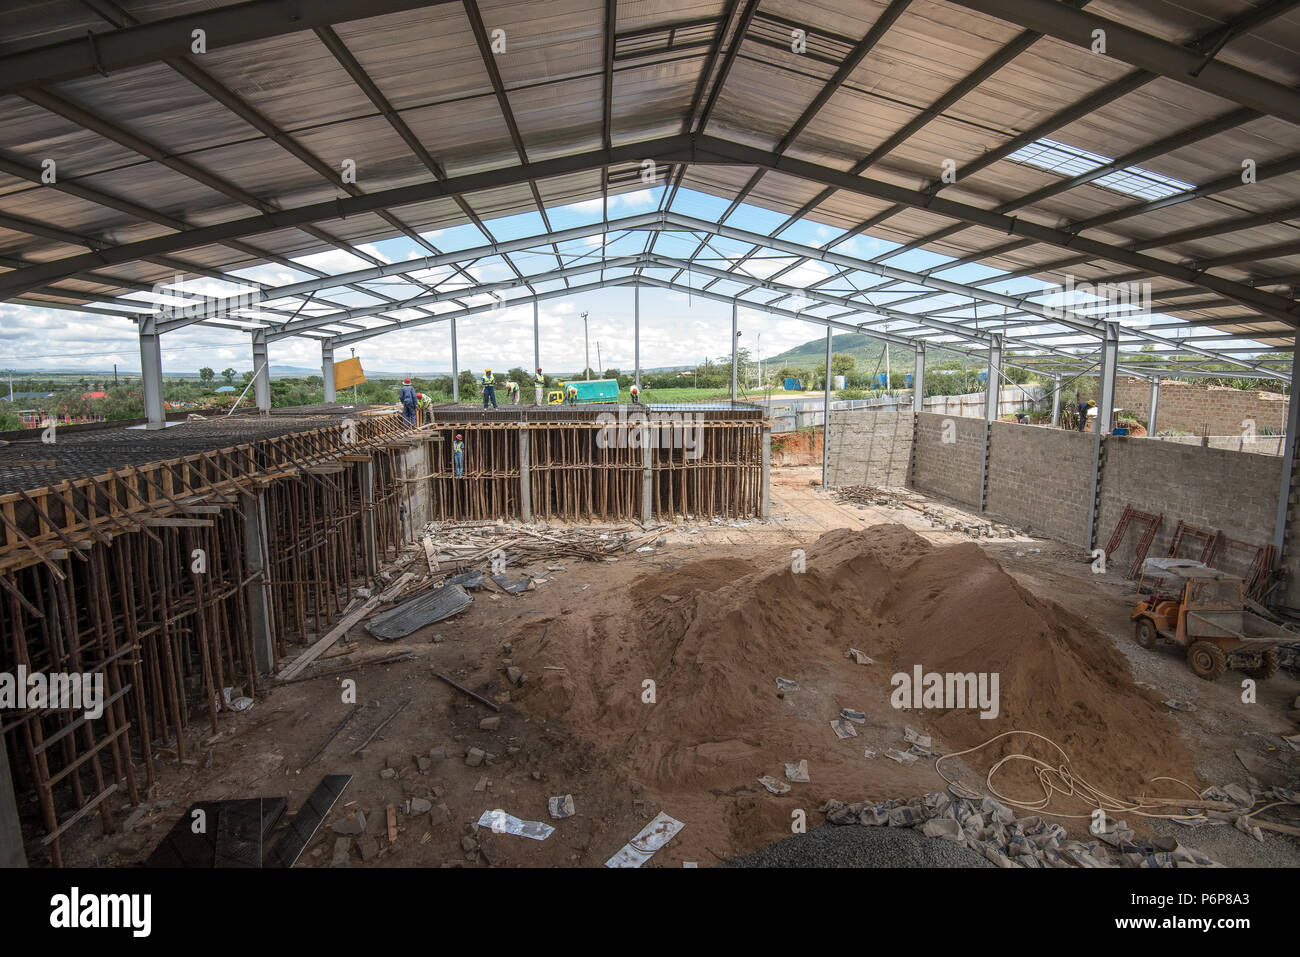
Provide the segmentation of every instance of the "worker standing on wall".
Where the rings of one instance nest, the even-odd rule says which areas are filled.
[[[399,400],[403,409],[403,414],[408,424],[415,425],[415,411],[417,403],[417,394],[411,383],[411,379],[406,378],[399,394]]]
[[[452,444],[454,473],[456,477],[463,477],[464,467],[464,442],[461,433],[456,433]]]
[[[520,397],[518,384],[512,380],[508,380],[506,384],[508,404],[518,405]]]
[[[1079,418],[1078,427],[1078,431],[1082,432],[1086,430],[1089,413],[1089,409],[1095,409],[1096,403],[1092,400],[1078,403],[1078,414]],[[1094,411],[1093,415],[1097,414]]]
[[[492,409],[498,408],[495,396],[495,381],[490,369],[485,369],[481,381],[483,397],[483,408],[487,409],[490,401]]]
[[[570,385],[567,390],[567,401],[569,405],[577,405],[577,387]]]
[[[417,406],[422,413],[422,417],[431,415],[432,404],[432,400],[431,396],[426,394],[417,392],[416,394]]]
[[[539,406],[544,405],[546,380],[541,367],[538,367],[533,380],[535,387],[535,404]]]
[[[635,384],[633,384],[630,389],[631,399],[633,404],[639,404],[639,400],[640,392],[639,387]]]

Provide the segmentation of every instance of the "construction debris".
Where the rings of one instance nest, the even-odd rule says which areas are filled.
[[[470,606],[472,599],[460,585],[445,585],[428,591],[368,620],[364,626],[365,630],[378,640],[387,641],[404,637],[426,626],[451,617],[462,612]]]
[[[1222,866],[1204,854],[1163,837],[1140,843],[1124,821],[1106,818],[1105,826],[1092,830],[1097,839],[1088,843],[1069,839],[1063,826],[1040,816],[1017,818],[1012,809],[991,797],[953,797],[938,791],[907,802],[892,800],[879,805],[868,802],[849,804],[834,799],[821,808],[830,824],[876,827],[918,827],[925,836],[954,842],[974,850],[999,867],[1010,868],[1134,867],[1155,868]]]

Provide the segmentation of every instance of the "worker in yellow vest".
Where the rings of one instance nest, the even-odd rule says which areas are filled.
[[[632,384],[630,391],[631,397],[633,404],[639,404],[640,390],[638,385]]]
[[[483,400],[483,408],[487,409],[490,401],[492,409],[498,409],[495,397],[495,380],[491,373],[491,370],[485,368],[481,381]]]
[[[538,367],[533,380],[535,387],[535,404],[539,406],[544,405],[545,395],[546,380],[541,367]]]
[[[567,390],[567,400],[568,404],[575,405],[577,404],[577,391],[575,386],[569,386]]]
[[[462,477],[464,470],[464,451],[465,445],[461,433],[456,433],[452,444],[454,473],[458,477]]]
[[[514,380],[508,380],[506,384],[508,404],[519,405],[519,386]]]

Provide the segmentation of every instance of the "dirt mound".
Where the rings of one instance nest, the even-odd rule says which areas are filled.
[[[789,832],[791,809],[802,808],[811,818],[824,799],[861,800],[942,788],[930,759],[906,768],[883,757],[886,747],[905,749],[903,725],[934,736],[934,750],[952,752],[977,745],[1006,730],[1030,730],[1053,739],[1072,757],[1074,771],[1115,796],[1163,789],[1144,783],[1161,774],[1196,783],[1191,761],[1163,709],[1133,684],[1126,663],[1107,638],[1077,617],[1026,592],[973,542],[935,548],[902,525],[881,525],[862,531],[834,530],[807,548],[802,572],[788,551],[683,566],[642,576],[621,602],[576,610],[539,650],[526,643],[515,656],[539,680],[526,685],[519,705],[537,718],[556,720],[602,749],[672,815],[697,826],[705,849],[722,857]],[[975,707],[899,710],[891,705],[895,674],[922,672],[998,675],[997,717],[981,718]],[[1054,759],[1049,750],[1017,735],[971,757],[964,783],[982,786],[984,769],[1009,750]],[[755,781],[764,773],[783,780],[783,764],[808,759],[812,781],[777,799]],[[837,739],[829,725],[845,707],[867,714],[856,738]],[[1033,797],[1037,787],[1021,765],[998,780],[1014,796]],[[850,646],[874,658],[875,665],[860,666],[844,656]],[[776,677],[797,681],[800,690],[779,693]],[[1060,811],[1087,811],[1061,802]]]

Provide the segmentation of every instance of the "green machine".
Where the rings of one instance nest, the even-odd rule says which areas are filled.
[[[619,395],[619,382],[613,379],[601,379],[599,380],[577,380],[562,382],[560,390],[550,390],[547,399],[548,405],[564,404],[570,386],[576,389],[576,404],[607,403],[617,403]]]

